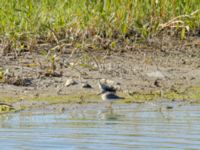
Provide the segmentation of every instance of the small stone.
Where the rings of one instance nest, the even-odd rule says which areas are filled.
[[[173,106],[166,106],[167,109],[173,109]]]
[[[128,95],[130,96],[134,96],[135,95],[139,93],[135,91],[127,91]]]
[[[122,84],[118,82],[115,84],[120,86]]]
[[[92,86],[90,84],[86,83],[82,83],[82,88],[92,88]]]
[[[35,97],[39,97],[39,93],[35,93],[34,96]]]
[[[66,87],[70,87],[69,86],[77,84],[77,82],[72,79],[68,79],[65,84]]]
[[[149,77],[162,79],[165,78],[165,77],[161,71],[156,71],[148,73],[147,74],[148,78]]]
[[[162,85],[161,86],[161,81],[158,79],[157,78],[154,82],[154,85],[157,87],[161,87]]]
[[[59,96],[60,95],[62,91],[62,88],[58,88],[56,92]]]
[[[65,110],[65,108],[63,107],[62,108],[61,106],[60,111],[62,114]]]

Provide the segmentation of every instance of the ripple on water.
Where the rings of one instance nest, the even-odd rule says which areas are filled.
[[[142,104],[133,104],[131,105],[115,105],[113,110],[104,108],[94,109],[90,109],[72,112],[68,111],[68,112],[53,114],[35,114],[31,112],[23,112],[15,114],[4,115],[0,116],[0,145],[6,149],[27,149],[31,150],[50,149],[115,149],[160,149],[200,149],[200,105],[185,105],[181,106],[177,105],[172,108],[174,109],[160,109],[161,106]]]

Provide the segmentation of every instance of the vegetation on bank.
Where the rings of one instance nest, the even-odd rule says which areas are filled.
[[[9,42],[11,49],[19,50],[27,49],[32,50],[33,45],[40,43],[51,43],[53,42],[58,44],[63,39],[68,42],[76,41],[86,41],[90,38],[97,41],[102,38],[122,40],[126,39],[131,39],[131,37],[137,37],[140,39],[145,39],[156,35],[165,30],[171,30],[179,34],[181,39],[184,39],[188,33],[196,32],[200,25],[200,0],[121,0],[55,0],[44,0],[40,1],[36,0],[0,0],[0,34],[1,44],[5,44]],[[111,42],[111,46],[115,46],[116,42]]]

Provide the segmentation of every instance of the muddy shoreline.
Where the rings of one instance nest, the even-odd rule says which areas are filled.
[[[35,52],[24,52],[17,56],[13,53],[0,56],[1,79],[0,88],[0,102],[13,105],[16,109],[22,109],[51,104],[66,103],[72,104],[97,103],[101,102],[101,98],[96,95],[99,91],[97,83],[99,79],[106,79],[118,85],[119,85],[119,95],[124,96],[126,99],[121,103],[145,102],[159,99],[178,100],[187,100],[193,102],[199,102],[200,94],[200,55],[199,51],[200,47],[200,37],[193,37],[184,41],[168,39],[169,38],[164,39],[161,46],[159,39],[155,39],[145,44],[136,44],[131,47],[122,47],[120,51],[114,51],[104,50],[84,52],[80,50],[78,51],[73,51],[70,49],[65,48],[60,55],[60,52],[45,55]],[[84,84],[89,84],[92,88],[84,88]]]

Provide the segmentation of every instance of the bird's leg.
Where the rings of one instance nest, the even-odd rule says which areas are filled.
[[[112,109],[112,102],[109,102],[108,104],[108,108],[111,109]]]

